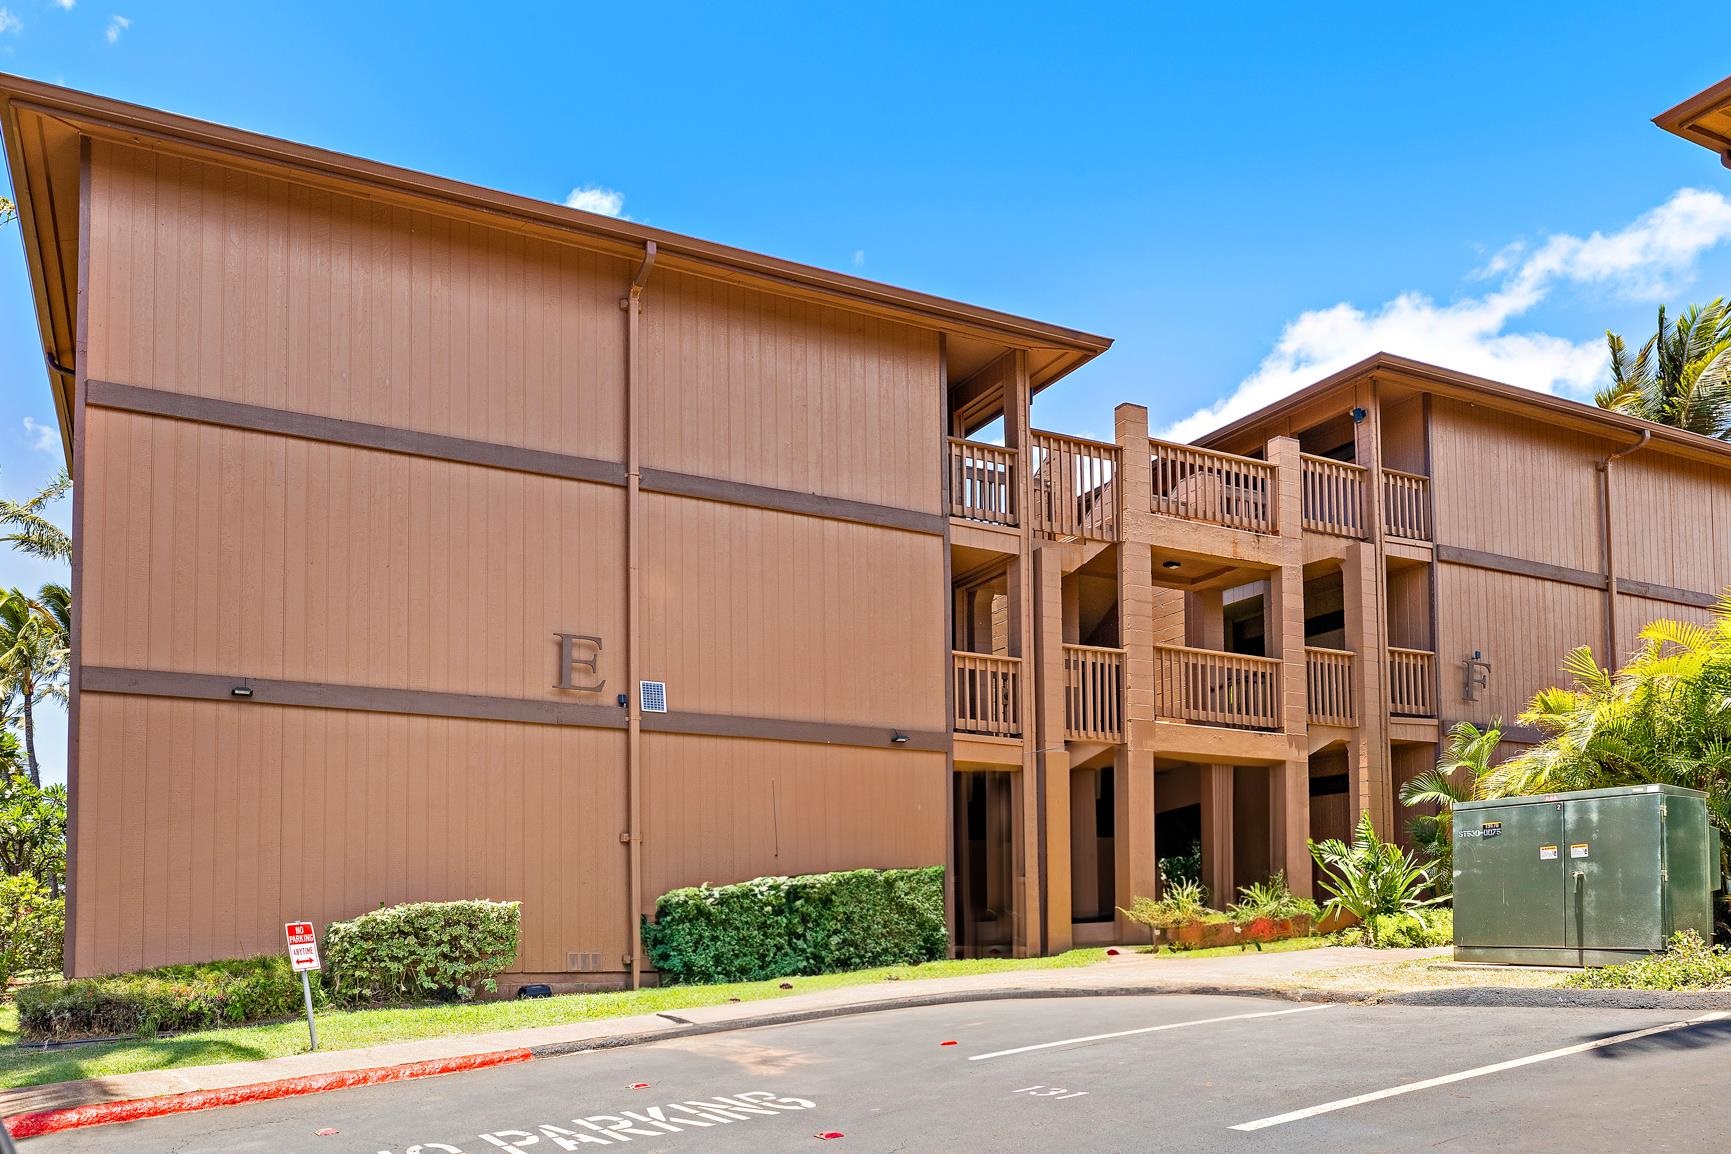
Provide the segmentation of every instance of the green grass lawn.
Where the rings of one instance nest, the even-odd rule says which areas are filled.
[[[361,1011],[322,1010],[316,1018],[322,1050],[340,1050],[426,1038],[561,1024],[723,1004],[733,999],[756,1001],[877,982],[1083,966],[1104,960],[1105,949],[1091,947],[1048,958],[955,960],[789,979],[793,990],[781,990],[779,981],[669,987],[538,999]],[[95,1043],[51,1052],[12,1044],[18,1042],[17,1009],[9,1002],[0,1007],[0,1089],[159,1069],[256,1060],[306,1052],[308,1039],[304,1020],[200,1032],[161,1039]]]

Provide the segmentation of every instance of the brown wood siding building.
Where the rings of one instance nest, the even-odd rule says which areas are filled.
[[[1145,937],[1115,911],[1158,889],[1156,862],[1196,846],[1216,904],[1276,870],[1310,890],[1309,837],[1342,836],[1360,811],[1398,831],[1398,785],[1434,762],[1451,723],[1513,720],[1575,645],[1625,655],[1652,616],[1703,618],[1731,578],[1731,447],[1397,357],[1378,355],[1189,446],[1151,438],[1142,406],[1119,405],[1110,443],[1030,427],[1032,395],[1109,346],[1104,338],[20,80],[0,79],[0,112],[51,379],[76,481],[68,968],[79,975],[276,949],[287,920],[333,921],[394,901],[491,896],[525,903],[518,971],[570,987],[640,979],[637,921],[672,887],[866,866],[947,865],[954,949],[969,954],[1028,954]],[[646,684],[665,685],[665,713],[644,706]]]

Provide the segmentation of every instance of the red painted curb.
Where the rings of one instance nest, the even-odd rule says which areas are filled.
[[[25,1138],[74,1129],[356,1087],[442,1075],[528,1061],[534,1057],[529,1049],[520,1048],[467,1056],[291,1078],[219,1089],[194,1091],[27,1113],[4,1119],[12,1137]]]

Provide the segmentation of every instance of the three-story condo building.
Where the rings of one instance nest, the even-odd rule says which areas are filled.
[[[83,975],[275,949],[285,920],[330,921],[395,901],[475,896],[524,901],[518,971],[569,987],[639,981],[638,920],[672,887],[841,868],[947,864],[956,949],[1027,954],[1135,937],[1116,909],[1157,888],[1156,857],[1198,842],[1216,895],[1283,869],[1301,892],[1312,884],[1306,838],[1342,832],[1360,808],[1393,831],[1397,783],[1431,762],[1449,723],[1513,716],[1575,643],[1623,646],[1652,615],[1702,615],[1731,578],[1731,446],[1393,357],[1377,357],[1190,446],[1151,439],[1146,409],[1120,405],[1109,444],[1030,427],[1031,398],[1111,344],[1089,334],[21,79],[3,78],[0,117],[51,384],[76,484],[67,971]]]

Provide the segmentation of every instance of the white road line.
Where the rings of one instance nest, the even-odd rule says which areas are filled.
[[[1236,1131],[1254,1131],[1389,1098],[1585,1052],[1729,1017],[1729,1012],[1712,1012],[1693,1019],[1656,1026],[1424,1080],[1232,1126]]]
[[[978,1061],[1051,1048],[1216,1023],[1288,1015],[1326,1009],[1331,1005],[1326,1003],[1306,1005],[1282,1010],[1249,1013],[1172,1023],[1110,1033],[1047,1042],[970,1056],[968,1061]]]

